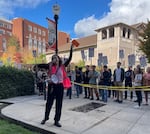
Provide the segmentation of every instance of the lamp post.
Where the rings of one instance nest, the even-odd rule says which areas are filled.
[[[53,8],[52,8],[54,15],[54,17],[56,25],[56,50],[55,51],[57,56],[58,52],[58,41],[57,28],[59,15],[60,10],[60,6],[57,4],[53,5]]]

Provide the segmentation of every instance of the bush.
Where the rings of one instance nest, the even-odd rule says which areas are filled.
[[[9,67],[2,66],[4,67],[0,67],[0,99],[8,98],[13,97],[26,95],[30,95],[34,94],[34,78],[31,72],[30,72],[26,70],[19,70],[15,68],[9,66]]]

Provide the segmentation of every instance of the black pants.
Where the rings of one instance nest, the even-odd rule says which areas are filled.
[[[85,95],[85,97],[90,97],[90,91],[89,87],[84,87]]]
[[[142,92],[140,91],[135,91],[136,93],[138,105],[140,106],[142,102]]]
[[[125,87],[132,87],[132,82],[126,82],[125,80]],[[133,91],[131,91],[130,95],[130,99],[133,99]],[[125,91],[125,99],[127,99],[127,91]]]
[[[63,97],[64,89],[63,84],[49,84],[48,87],[48,95],[46,105],[45,114],[45,118],[46,120],[49,119],[49,115],[54,101],[55,98],[56,100],[56,107],[54,120],[57,122],[60,120],[62,107]]]

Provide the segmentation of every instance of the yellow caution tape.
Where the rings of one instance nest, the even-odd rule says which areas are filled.
[[[150,91],[150,86],[134,86],[130,87],[120,86],[110,86],[96,85],[92,84],[94,85],[90,84],[84,84],[71,81],[73,83],[71,84],[79,85],[83,87],[95,88],[98,89],[109,90],[113,90],[117,91],[115,90],[119,91],[134,90],[134,91],[139,90],[146,91]]]

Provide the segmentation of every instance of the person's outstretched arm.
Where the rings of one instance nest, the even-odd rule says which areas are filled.
[[[64,65],[66,68],[72,59],[73,46],[72,44],[71,46],[69,58],[65,61]]]

